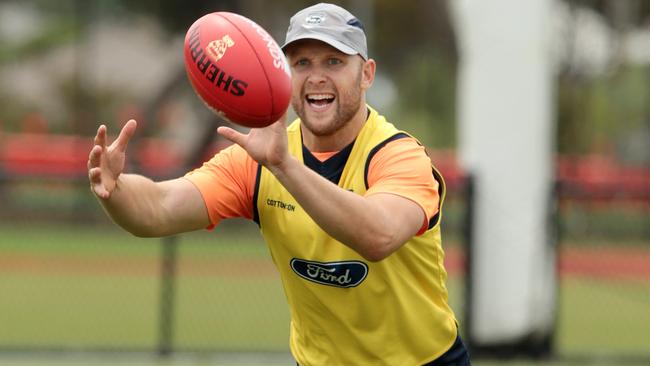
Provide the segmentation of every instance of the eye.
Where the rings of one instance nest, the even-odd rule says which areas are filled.
[[[327,60],[328,65],[338,65],[342,63],[342,60],[338,58],[334,58],[332,57]]]
[[[303,59],[298,59],[295,63],[296,66],[305,66],[309,65],[309,60],[305,58],[301,58]]]

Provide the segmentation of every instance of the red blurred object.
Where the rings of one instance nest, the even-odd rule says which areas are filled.
[[[557,161],[557,173],[559,184],[559,191],[560,197],[570,197],[577,200],[586,199],[594,201],[627,200],[650,203],[650,168],[646,166],[628,166],[616,160],[613,156],[605,155],[588,155],[586,156],[560,156]]]
[[[627,166],[609,156],[595,155],[586,156],[561,156],[557,158],[557,181],[559,185],[558,192],[560,199],[569,198],[573,200],[594,202],[625,201],[640,203],[650,207],[650,168],[645,166]],[[71,178],[85,177],[87,157],[92,146],[92,137],[46,134],[16,134],[2,133],[0,137],[0,174],[7,176],[41,176]],[[168,177],[174,174],[183,174],[177,171],[186,162],[180,151],[165,139],[147,138],[141,140],[129,147],[128,153],[138,166],[138,171],[146,175],[157,177]],[[428,152],[435,165],[442,174],[450,191],[460,191],[465,184],[466,174],[460,166],[453,151],[449,150],[429,150]],[[217,140],[203,158],[208,159],[215,153],[229,144]]]
[[[0,135],[0,174],[7,176],[40,177],[46,177],[72,179],[86,176],[88,155],[93,145],[93,137],[86,137],[70,135],[38,134],[5,134]],[[138,164],[141,173],[152,176],[167,176],[183,165],[181,153],[169,143],[160,139],[141,139],[134,146],[130,146],[130,150],[127,154],[133,154],[133,161]]]

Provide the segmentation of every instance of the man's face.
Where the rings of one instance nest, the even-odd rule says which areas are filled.
[[[287,54],[292,74],[292,106],[306,128],[316,136],[330,136],[341,129],[359,110],[365,103],[364,91],[371,85],[374,74],[374,66],[371,71],[366,62],[358,55],[347,55],[323,42],[315,40],[301,40],[292,44],[288,50]]]

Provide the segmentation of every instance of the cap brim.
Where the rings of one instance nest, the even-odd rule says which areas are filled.
[[[293,38],[285,43],[281,48],[284,51],[286,51],[286,47],[297,41],[307,39],[312,39],[321,41],[328,44],[333,47],[346,54],[351,55],[361,54],[354,49],[326,35],[316,34],[307,34]]]

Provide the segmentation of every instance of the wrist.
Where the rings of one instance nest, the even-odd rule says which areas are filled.
[[[293,156],[289,155],[286,158],[276,164],[270,164],[265,167],[277,178],[280,179],[288,174],[288,173],[291,168],[297,161]]]

